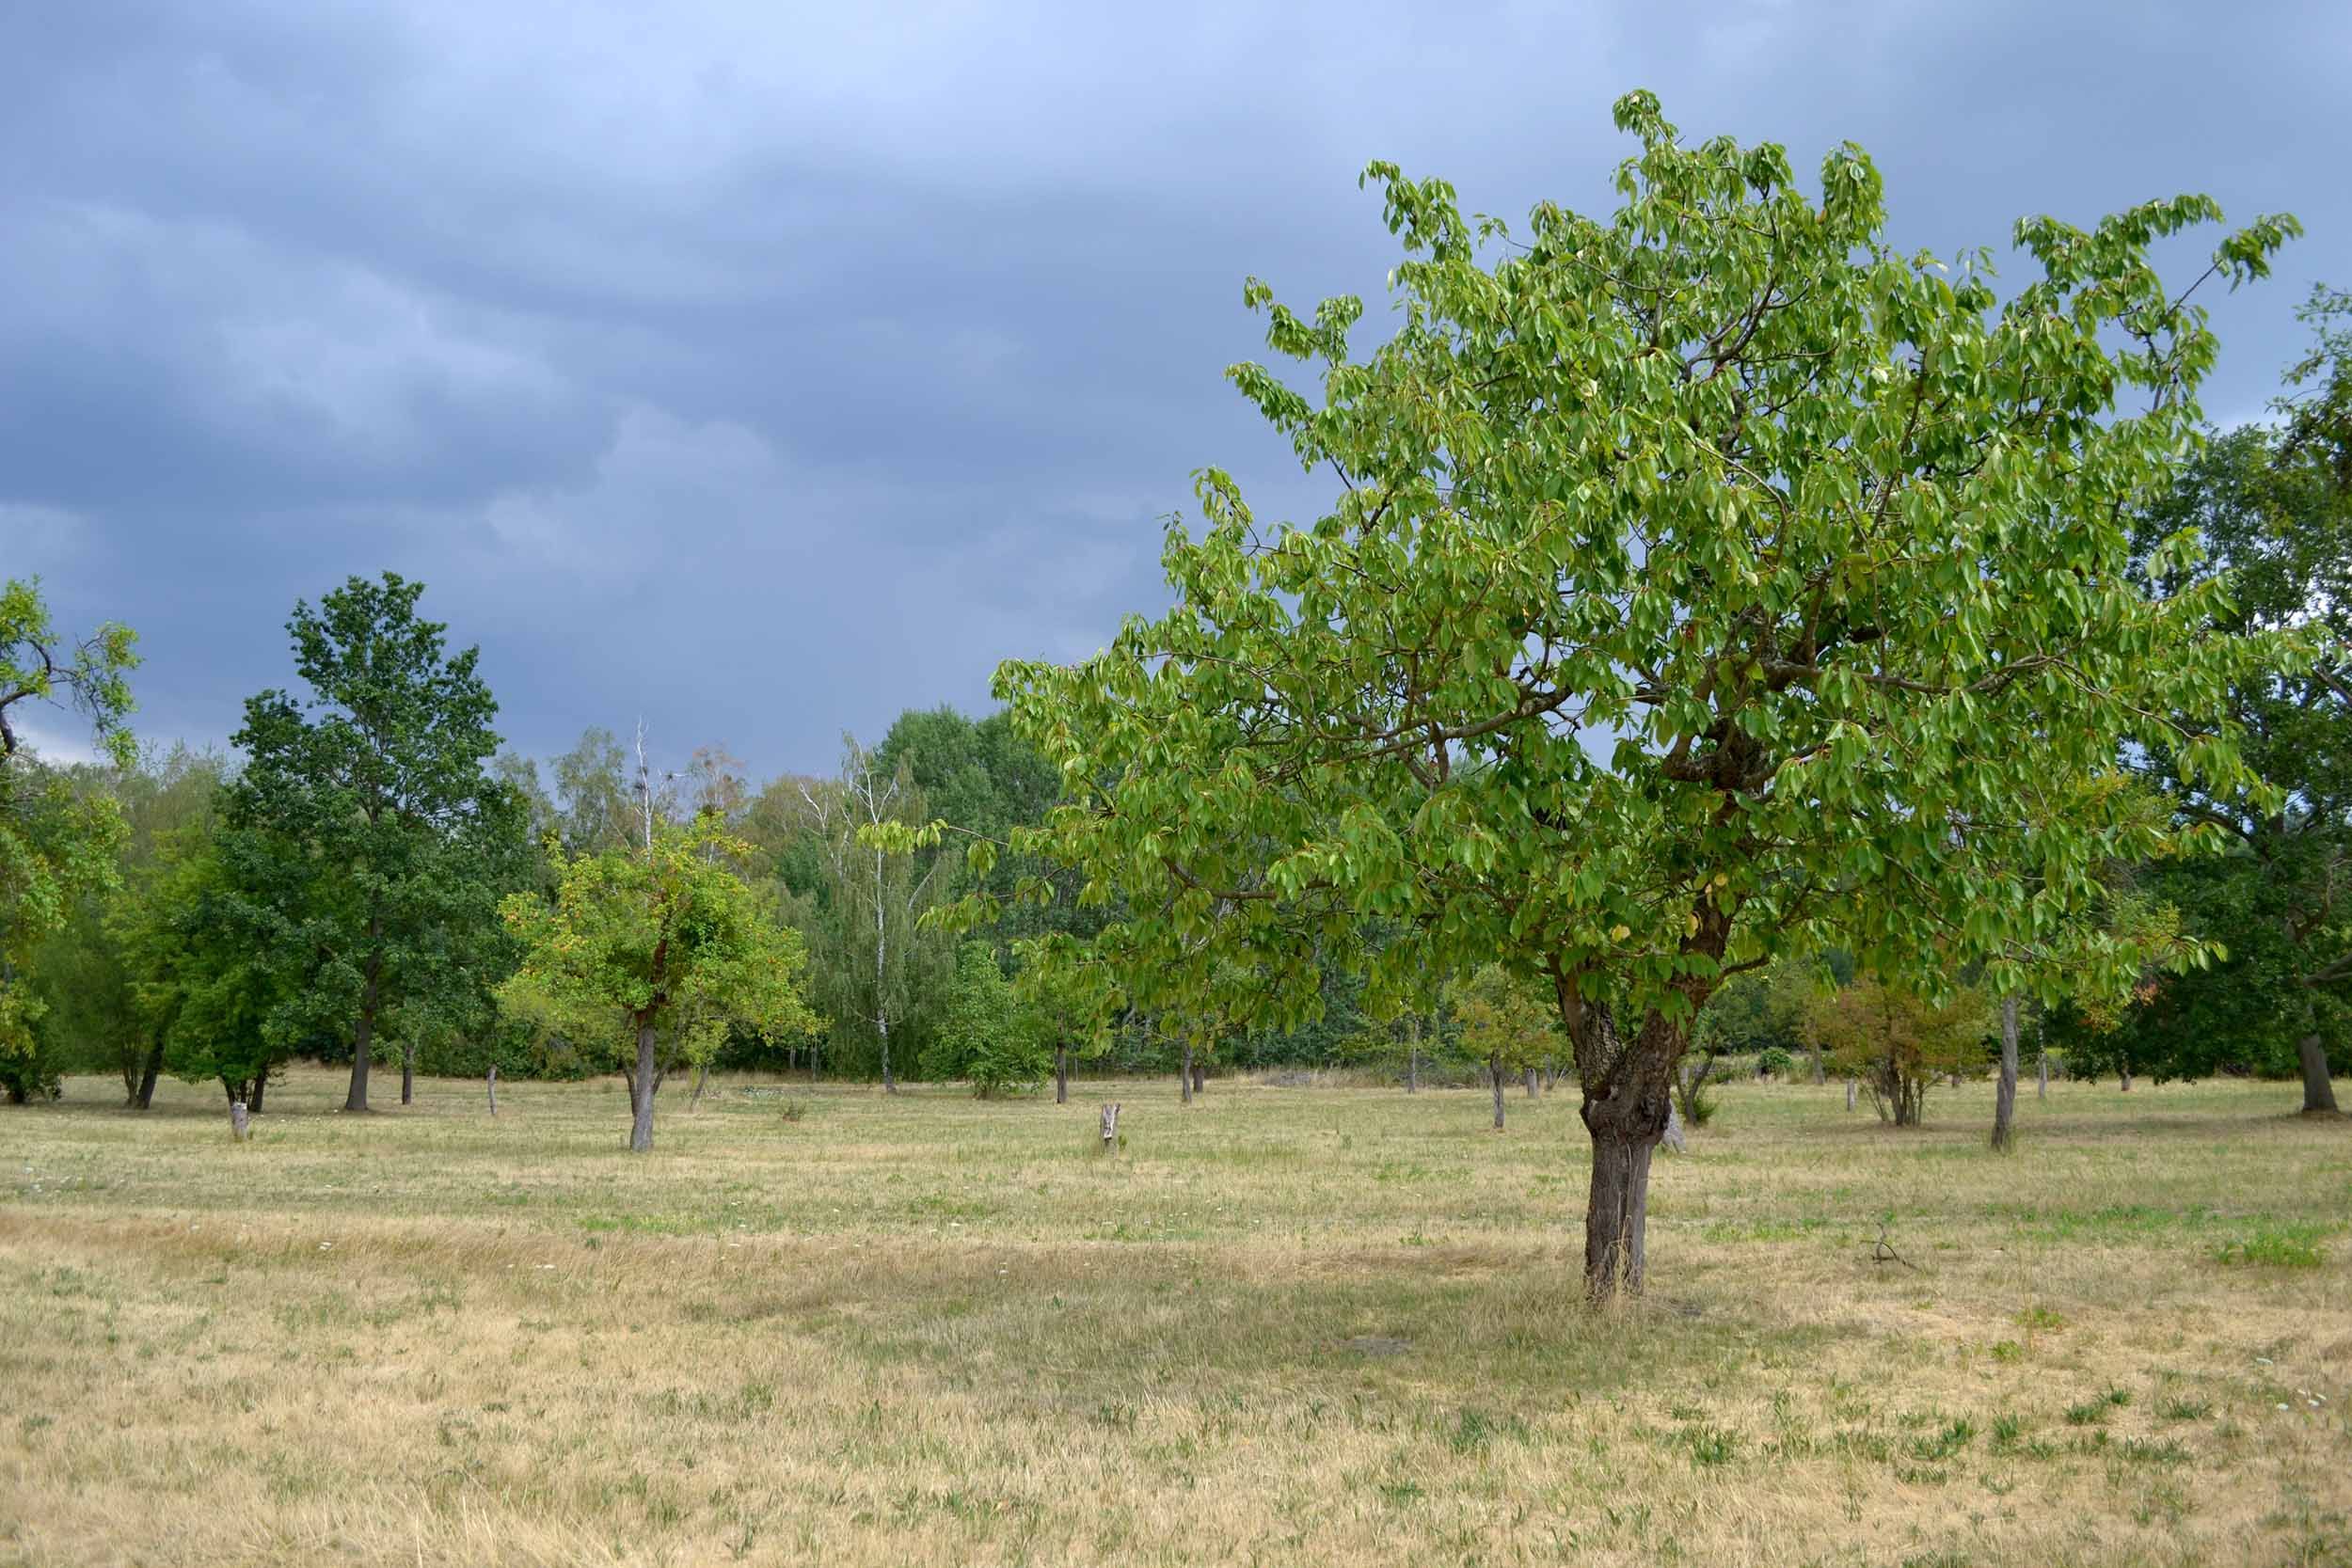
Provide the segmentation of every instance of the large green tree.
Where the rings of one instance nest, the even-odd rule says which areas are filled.
[[[2316,333],[2312,353],[2292,370],[2276,422],[2240,427],[2201,451],[2141,527],[2162,591],[2226,577],[2210,630],[2217,639],[2286,632],[2309,643],[2310,662],[2285,672],[2255,670],[2232,682],[2227,695],[2249,761],[2271,788],[2215,787],[2184,774],[2172,747],[2157,744],[2144,760],[2191,820],[2217,825],[2231,839],[2231,854],[2156,870],[2150,889],[2181,908],[2192,930],[2225,946],[2227,961],[2155,981],[2122,1027],[2081,1043],[2164,1076],[2196,1076],[2227,1066],[2301,1076],[2305,1112],[2336,1113],[2329,1060],[2352,1065],[2352,294],[2321,289],[2301,311]],[[2202,545],[2201,559],[2156,558],[2156,542],[2186,530]]]
[[[2201,312],[2159,278],[2150,246],[2220,214],[2201,197],[2148,202],[2082,229],[2041,216],[2014,233],[2039,275],[2003,299],[1980,253],[1952,265],[1888,246],[1879,172],[1856,147],[1834,150],[1807,195],[1778,146],[1686,142],[1640,91],[1615,107],[1641,148],[1618,171],[1619,209],[1601,219],[1540,205],[1522,238],[1461,214],[1450,186],[1372,166],[1402,246],[1395,332],[1365,359],[1349,343],[1361,303],[1338,297],[1301,318],[1251,281],[1276,352],[1322,366],[1318,399],[1249,364],[1231,375],[1337,498],[1308,526],[1261,527],[1227,474],[1201,475],[1202,531],[1171,525],[1163,560],[1177,603],[1076,667],[1014,661],[998,673],[1018,728],[1056,764],[1072,797],[1039,842],[1129,907],[1126,985],[1139,1005],[1249,1006],[1225,977],[1311,1012],[1314,964],[1369,913],[1406,927],[1365,961],[1375,1000],[1495,960],[1549,986],[1572,1047],[1593,1152],[1583,1267],[1594,1299],[1642,1283],[1646,1183],[1693,1014],[1726,975],[1783,950],[1841,946],[1870,969],[1933,979],[1977,962],[2008,988],[2033,943],[2092,896],[2098,864],[2153,852],[2164,827],[2120,816],[2094,784],[2130,736],[2168,727],[2185,767],[2221,788],[2245,781],[2218,696],[2271,650],[2203,635],[2219,590],[2198,583],[2167,599],[2134,577],[2130,522],[2196,433],[2195,389],[2217,347]],[[2293,220],[2270,219],[2222,241],[2213,273],[2254,277]]]
[[[77,901],[110,890],[119,879],[116,860],[125,831],[112,797],[76,788],[66,773],[32,755],[19,726],[33,705],[67,706],[77,713],[119,765],[127,766],[135,755],[123,721],[132,707],[127,673],[138,664],[135,634],[112,622],[78,642],[58,633],[36,579],[0,581],[0,1088],[13,1102],[55,1090],[58,1067],[36,1028],[46,1006],[30,983],[29,965],[44,942],[71,919]]]
[[[530,875],[523,800],[485,769],[498,748],[495,701],[478,672],[478,648],[448,653],[444,626],[416,613],[423,585],[388,572],[375,581],[355,577],[312,606],[299,602],[287,627],[306,697],[273,689],[247,701],[244,725],[232,738],[248,758],[227,800],[230,831],[266,838],[276,873],[254,895],[253,923],[266,930],[271,949],[303,970],[268,1025],[278,1037],[307,1042],[347,1041],[353,1061],[345,1109],[365,1112],[379,1022],[390,1009],[427,1002],[443,1012],[464,1000],[476,1019],[487,1019],[488,982],[502,967],[475,949],[505,941],[494,914],[499,897]]]

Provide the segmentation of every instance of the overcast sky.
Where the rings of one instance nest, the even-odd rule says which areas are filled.
[[[2047,211],[2078,223],[2153,195],[2203,189],[2235,219],[2291,209],[2309,228],[2271,283],[2213,301],[2225,352],[2205,404],[2217,420],[2256,415],[2302,339],[2292,311],[2315,278],[2352,286],[2352,192],[2342,161],[2352,6],[2147,0],[1813,3],[1084,5],[565,4],[29,0],[0,8],[0,574],[38,573],[69,626],[120,618],[142,635],[141,734],[224,740],[251,691],[291,679],[283,624],[295,599],[388,567],[427,581],[426,610],[482,650],[511,742],[540,756],[642,715],[672,754],[723,742],[760,774],[830,769],[845,729],[874,738],[907,705],[980,709],[999,657],[1084,656],[1129,611],[1159,609],[1159,518],[1189,507],[1192,469],[1233,468],[1270,517],[1309,517],[1323,498],[1220,378],[1227,363],[1262,353],[1240,287],[1254,273],[1295,305],[1348,291],[1376,301],[1394,251],[1357,172],[1375,156],[1454,181],[1468,207],[1517,218],[1540,198],[1606,212],[1615,95],[1646,85],[1687,133],[1783,142],[1800,171],[1849,137],[1877,159],[1899,245],[2001,249],[2017,214]]]

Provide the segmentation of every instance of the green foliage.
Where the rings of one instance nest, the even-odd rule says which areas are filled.
[[[2280,639],[2206,636],[2224,595],[2209,582],[2164,596],[2135,577],[2130,522],[2196,432],[2195,390],[2216,350],[2201,311],[2166,292],[2149,247],[2221,214],[2202,197],[2149,202],[2081,230],[2045,216],[2015,231],[2041,275],[1999,294],[1980,252],[1951,265],[1888,247],[1878,173],[1857,148],[1834,150],[1808,195],[1778,147],[1684,143],[1645,92],[1616,106],[1641,148],[1619,170],[1620,210],[1600,219],[1541,205],[1521,238],[1463,216],[1448,185],[1371,166],[1400,242],[1396,331],[1363,359],[1348,341],[1363,305],[1343,296],[1302,317],[1250,282],[1275,352],[1319,367],[1319,399],[1248,364],[1232,379],[1338,494],[1312,524],[1262,528],[1229,475],[1200,476],[1201,531],[1170,526],[1163,560],[1177,603],[1076,667],[1009,662],[997,677],[1017,726],[1057,768],[1070,801],[1018,844],[1081,873],[1084,899],[1127,911],[1102,944],[1137,1005],[1296,1022],[1320,1007],[1327,962],[1364,970],[1374,1017],[1414,1005],[1432,976],[1496,962],[1549,978],[1564,995],[1590,1113],[1625,1118],[1623,1137],[1654,1136],[1673,1064],[1726,963],[1831,946],[1931,986],[1978,965],[1996,986],[2026,985],[2042,944],[2099,895],[2098,868],[2157,854],[2177,830],[2125,808],[2110,780],[2119,752],[2162,730],[2184,766],[2214,789],[2251,788],[2217,693],[2282,659]],[[2231,281],[2260,277],[2294,221],[2268,218],[2223,241],[2214,265]],[[1356,933],[1375,915],[1403,933],[1375,952]],[[2120,990],[2140,966],[2118,945],[2104,979]]]
[[[138,662],[134,633],[111,623],[77,645],[60,641],[36,580],[0,581],[0,1090],[16,1101],[54,1092],[62,1067],[54,1044],[38,1027],[49,1006],[31,982],[30,971],[44,943],[69,923],[82,901],[111,890],[119,880],[117,858],[125,834],[119,813],[110,797],[75,788],[64,771],[44,765],[22,745],[16,726],[27,703],[63,703],[80,713],[110,753],[125,764],[135,754],[121,722],[132,707],[127,674]]]
[[[1794,1059],[1789,1052],[1778,1046],[1772,1046],[1759,1053],[1757,1058],[1757,1070],[1762,1074],[1783,1078],[1788,1075],[1794,1064]]]
[[[443,626],[416,615],[422,586],[388,573],[377,582],[354,577],[313,607],[301,602],[287,626],[307,699],[270,689],[247,701],[244,726],[232,738],[249,759],[228,796],[229,832],[240,838],[242,920],[289,969],[264,1030],[276,1042],[333,1050],[330,1040],[363,1048],[385,1013],[429,1010],[454,1024],[486,1025],[490,990],[514,961],[494,914],[500,896],[530,879],[522,799],[485,771],[499,743],[490,726],[497,705],[476,671],[478,649],[446,654]],[[365,1105],[360,1078],[355,1073],[354,1108]]]
[[[940,1022],[921,1058],[925,1076],[938,1080],[968,1080],[980,1098],[1034,1088],[1053,1068],[1052,1047],[1033,1015],[1025,1014],[993,949],[986,942],[967,942],[959,948],[956,973]]]
[[[1486,964],[1452,989],[1450,999],[1461,1052],[1471,1058],[1493,1065],[1507,1074],[1559,1057],[1565,1043],[1560,1032],[1558,1013],[1532,982],[1512,974],[1499,964]]]
[[[1882,1117],[1902,1127],[1921,1123],[1927,1088],[1937,1075],[1979,1073],[1985,1065],[1987,1037],[1996,1026],[1992,1001],[1974,988],[1961,988],[1935,999],[1901,984],[1885,982],[1866,974],[1851,986],[1815,996],[1807,1015],[1807,1037],[1824,1052],[1831,1071],[1861,1079]]]
[[[560,1036],[596,1068],[617,1068],[630,1058],[641,1028],[653,1027],[662,1043],[659,1070],[708,1060],[733,1029],[773,1040],[807,1033],[815,1025],[798,988],[806,958],[798,933],[779,925],[726,859],[751,850],[707,819],[686,827],[658,824],[653,843],[643,849],[554,856],[557,888],[553,903],[528,893],[508,895],[500,911],[525,952],[518,970],[500,990],[501,1004],[539,1034]]]
[[[2214,602],[2208,632],[2217,640],[2286,635],[2301,643],[2306,658],[2282,672],[2253,670],[2230,682],[2227,697],[2249,762],[2271,788],[2214,787],[2186,775],[2173,748],[2154,746],[2143,759],[2153,779],[2178,800],[2184,818],[2221,833],[2230,847],[2222,856],[2155,868],[2145,883],[2151,895],[2179,906],[2190,930],[2226,951],[2224,961],[2172,976],[2153,976],[2122,1027],[2098,1045],[2163,1077],[2194,1076],[2231,1067],[2280,1076],[2296,1070],[2299,1041],[2315,1036],[2339,1070],[2352,1067],[2352,296],[2319,289],[2302,313],[2315,329],[2312,354],[2290,371],[2277,422],[2246,426],[2216,440],[2195,456],[2140,528],[2148,574],[2167,592],[2226,581],[2227,596]],[[2160,541],[2186,535],[2201,553],[2185,559],[2163,555]]]

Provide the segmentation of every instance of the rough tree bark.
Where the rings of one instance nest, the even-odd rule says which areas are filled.
[[[652,1019],[646,1016],[638,1023],[635,1069],[630,1079],[632,1109],[632,1127],[629,1147],[635,1152],[649,1151],[653,1146],[653,1124],[656,1080],[656,1027]]]
[[[2339,1110],[2334,1095],[2322,1037],[2317,1032],[2303,1037],[2297,1044],[2305,1098],[2302,1111],[2307,1114],[2335,1114]]]
[[[1056,1047],[1056,1103],[1067,1103],[1069,1080],[1068,1069],[1068,1053],[1066,1044],[1057,1043]]]
[[[2019,1001],[2013,994],[2003,997],[2001,1005],[2001,1053],[1994,1119],[1991,1136],[1992,1148],[2006,1153],[2014,1148],[2014,1117],[2019,1068]]]

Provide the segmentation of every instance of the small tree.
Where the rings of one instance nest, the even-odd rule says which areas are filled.
[[[1108,968],[1091,947],[1065,934],[1056,933],[1015,944],[1021,965],[1013,982],[1028,1027],[1052,1053],[1057,1104],[1067,1101],[1069,1064],[1073,1046],[1080,1056],[1097,1056],[1108,1048],[1112,1037],[1111,1021],[1120,1005],[1120,996]]]
[[[1946,1001],[1932,1001],[1911,988],[1864,976],[1849,987],[1814,998],[1808,1030],[1827,1053],[1834,1069],[1861,1079],[1882,1120],[1902,1128],[1921,1125],[1926,1093],[1935,1076],[1976,1071],[1984,1065],[1986,1038],[1993,1026],[1992,1007],[1975,990],[1963,990]]]
[[[1463,1053],[1486,1063],[1492,1090],[1494,1130],[1502,1131],[1505,1124],[1503,1083],[1505,1072],[1525,1071],[1558,1053],[1561,1042],[1556,1013],[1532,983],[1492,963],[1481,967],[1454,990],[1453,1007]]]
[[[1031,1089],[1042,1081],[1053,1060],[1046,1040],[1025,1012],[990,943],[967,941],[959,950],[957,970],[944,1015],[922,1061],[927,1075],[934,1079],[966,1079],[979,1098]]]
[[[808,1032],[814,1025],[796,985],[805,958],[797,934],[774,922],[727,862],[751,851],[710,821],[684,828],[658,825],[644,848],[568,858],[556,852],[557,894],[552,907],[532,895],[511,895],[501,908],[506,925],[526,945],[522,966],[502,990],[502,1001],[517,1011],[553,1021],[585,1049],[626,1052],[632,1109],[630,1148],[641,1152],[652,1148],[654,1097],[666,1068],[709,1048],[731,1028],[746,1029],[771,1040]],[[668,1062],[660,1050],[666,1034],[672,1048]]]

